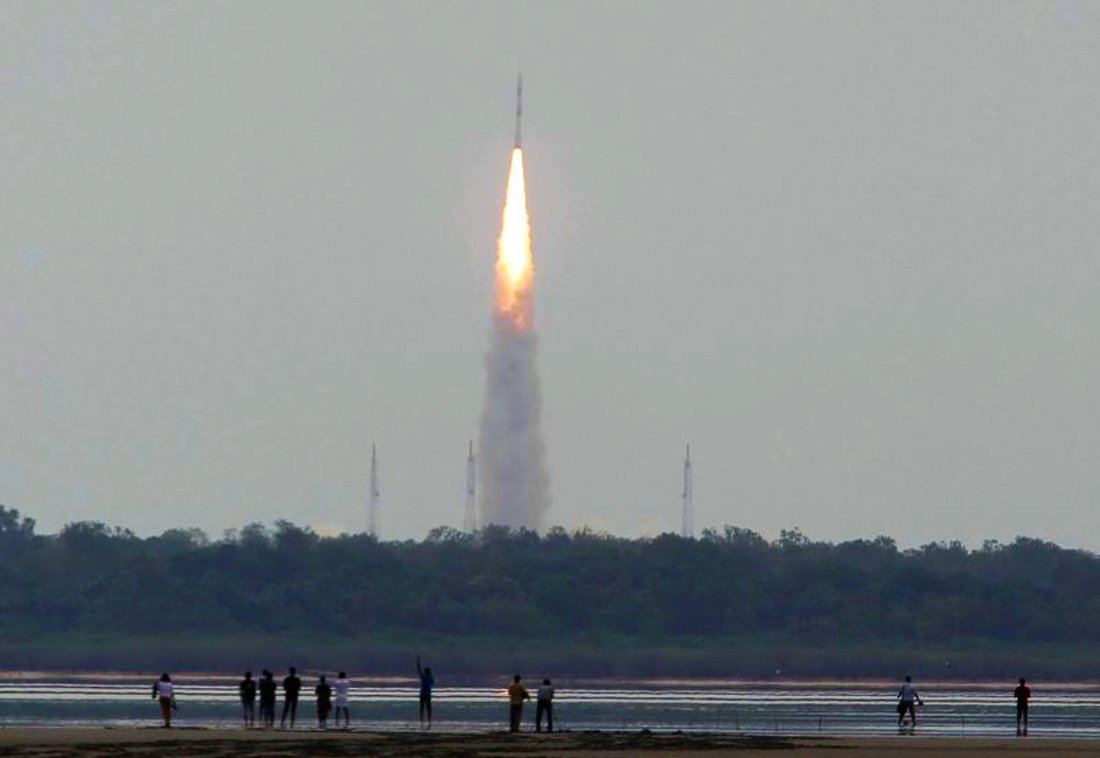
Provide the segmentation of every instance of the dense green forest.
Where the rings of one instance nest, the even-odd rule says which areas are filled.
[[[563,665],[600,673],[661,671],[667,674],[678,659],[691,671],[714,669],[759,673],[785,664],[791,673],[886,673],[893,665],[949,666],[951,657],[982,662],[970,675],[1029,657],[1026,651],[1049,651],[1047,664],[1064,674],[1090,667],[1077,653],[1100,643],[1100,556],[1028,538],[969,550],[955,542],[902,550],[888,537],[831,544],[812,541],[795,529],[770,542],[750,530],[729,527],[690,541],[671,534],[640,540],[554,529],[544,534],[491,527],[475,535],[440,527],[421,542],[381,542],[359,534],[325,538],[283,520],[268,528],[254,523],[214,541],[198,530],[172,530],[148,539],[99,523],[72,523],[55,535],[36,535],[33,521],[0,506],[0,666],[56,661],[45,650],[69,647],[118,653],[116,641],[145,639],[145,644],[188,650],[208,639],[208,655],[234,648],[234,641],[264,639],[288,654],[349,640],[383,660],[413,644],[435,647],[474,671],[476,654],[534,649]],[[181,663],[206,661],[195,651]],[[1000,648],[1010,657],[988,657]]]

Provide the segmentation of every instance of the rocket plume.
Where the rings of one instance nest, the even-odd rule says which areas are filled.
[[[496,260],[490,347],[486,357],[487,393],[480,429],[481,523],[517,527],[538,528],[549,505],[549,479],[545,463],[545,450],[540,429],[541,400],[536,364],[537,337],[534,329],[533,310],[534,272],[530,222],[527,210],[523,156],[517,124],[517,142],[512,154]]]
[[[495,272],[494,315],[502,316],[514,326],[516,331],[525,331],[530,324],[533,287],[533,261],[530,224],[526,202],[524,166],[522,148],[514,148],[512,155],[498,246]]]

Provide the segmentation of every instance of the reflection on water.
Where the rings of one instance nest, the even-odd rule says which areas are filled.
[[[896,734],[895,687],[883,684],[717,683],[710,685],[673,685],[616,683],[603,686],[588,683],[574,687],[560,680],[554,718],[559,729],[636,729],[795,734]],[[157,721],[157,709],[151,698],[152,677],[144,679],[115,676],[64,678],[42,675],[0,676],[0,726],[81,724],[146,725]],[[1001,686],[936,684],[919,687],[927,706],[918,710],[918,733],[933,735],[1014,735],[1014,707],[1011,683]],[[1039,685],[1034,687],[1030,733],[1035,736],[1100,737],[1100,688],[1082,685]],[[479,730],[503,728],[508,712],[503,690],[484,687],[439,687],[435,694],[436,724],[442,729]],[[175,682],[180,709],[173,722],[180,725],[235,726],[239,724],[235,680],[179,677]],[[352,689],[352,726],[379,729],[413,729],[417,714],[417,689],[411,685],[367,683]],[[313,698],[304,696],[299,707],[299,726],[313,724]],[[306,694],[312,690],[311,678],[306,678]],[[528,722],[534,719],[533,706],[526,715]]]

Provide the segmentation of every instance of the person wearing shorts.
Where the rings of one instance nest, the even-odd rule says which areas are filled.
[[[336,727],[340,728],[340,717],[342,712],[345,718],[345,728],[350,728],[350,713],[349,709],[350,693],[350,683],[345,672],[341,671],[333,687],[335,694],[335,715]]]

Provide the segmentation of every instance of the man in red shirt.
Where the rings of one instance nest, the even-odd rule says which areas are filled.
[[[1025,678],[1019,678],[1019,684],[1014,690],[1014,694],[1016,701],[1016,710],[1017,736],[1027,736],[1028,726],[1028,715],[1029,699],[1031,695],[1031,689],[1027,686]]]

